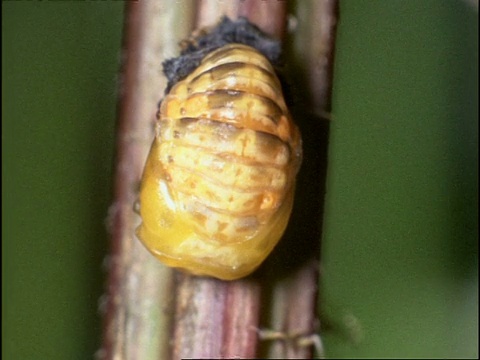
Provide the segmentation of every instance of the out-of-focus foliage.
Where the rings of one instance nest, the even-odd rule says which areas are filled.
[[[332,328],[324,334],[328,356],[337,357],[415,357],[478,357],[478,34],[478,12],[467,3],[446,1],[346,1],[341,2],[335,67],[333,115],[330,137],[327,194],[323,240],[323,304],[326,322],[331,321]]]

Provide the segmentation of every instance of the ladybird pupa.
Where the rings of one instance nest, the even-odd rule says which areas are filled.
[[[281,238],[288,222],[292,208],[296,176],[301,162],[301,138],[284,101],[281,85],[270,62],[255,48],[243,44],[233,43],[221,47],[206,55],[196,69],[172,87],[161,103],[155,139],[145,166],[140,193],[140,213],[143,220],[136,233],[150,252],[168,266],[179,268],[194,274],[210,276],[226,280],[241,278],[252,272],[261,264]]]

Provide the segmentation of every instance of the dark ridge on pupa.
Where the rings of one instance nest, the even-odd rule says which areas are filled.
[[[252,47],[260,51],[275,67],[280,65],[281,46],[280,42],[268,36],[245,18],[242,17],[235,21],[233,21],[224,16],[221,21],[215,27],[204,30],[199,35],[187,40],[183,44],[183,49],[180,56],[175,58],[169,59],[163,62],[163,70],[169,82],[165,91],[166,95],[174,85],[185,77],[198,67],[202,59],[209,53],[225,45],[232,43],[241,43]]]

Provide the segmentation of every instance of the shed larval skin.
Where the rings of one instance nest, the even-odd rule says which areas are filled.
[[[301,138],[285,104],[280,83],[269,61],[254,48],[239,44],[231,44],[220,48],[207,55],[193,72],[173,87],[161,104],[155,139],[145,166],[140,193],[140,211],[143,222],[136,232],[146,247],[166,265],[179,268],[194,274],[210,276],[226,280],[232,280],[246,276],[258,267],[279,241],[287,225],[292,208],[296,174],[301,162]]]

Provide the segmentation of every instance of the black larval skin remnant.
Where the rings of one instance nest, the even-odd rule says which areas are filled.
[[[194,69],[198,67],[202,59],[209,53],[225,45],[232,43],[238,43],[250,46],[258,50],[276,67],[280,65],[281,46],[280,42],[270,37],[264,33],[257,27],[242,17],[234,22],[225,16],[215,27],[207,29],[200,30],[198,35],[191,38],[182,43],[183,48],[179,57],[169,59],[163,62],[163,66],[164,72],[168,80],[168,84],[165,91],[166,94],[170,91],[171,87],[191,73]]]

